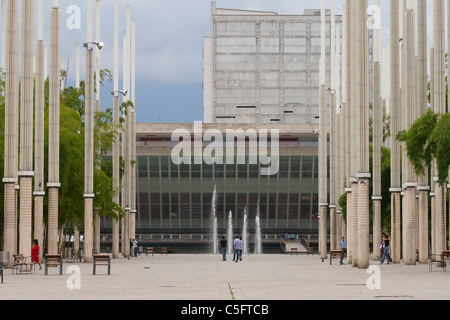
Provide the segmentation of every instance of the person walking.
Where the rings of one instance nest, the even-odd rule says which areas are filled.
[[[219,248],[222,252],[222,261],[226,261],[226,254],[228,246],[228,241],[224,238],[226,237],[222,237],[222,239],[219,243]]]
[[[138,242],[134,239],[131,241],[133,242],[134,256],[137,257],[138,253]]]
[[[235,260],[236,264],[240,259],[242,261],[241,251],[242,245],[242,241],[237,235],[234,241],[233,245],[235,252]],[[233,259],[234,261],[234,258]]]
[[[40,249],[37,238],[33,241],[32,256],[32,263],[34,264],[38,264],[40,268],[39,270],[43,270],[42,269],[40,262],[39,255]]]
[[[341,254],[340,261],[340,265],[344,265],[343,260],[344,256],[347,252],[347,241],[344,236],[342,236],[340,244],[341,248]]]
[[[383,241],[384,249],[382,258],[380,262],[380,264],[383,264],[385,259],[387,259],[387,264],[390,264],[391,260],[391,258],[389,252],[389,248],[390,240],[389,238],[385,233]]]
[[[386,233],[383,232],[382,235],[382,241],[380,245],[381,255],[381,257],[383,257],[384,251],[384,238],[387,236]],[[390,251],[387,253],[389,253],[388,258],[389,256],[389,262],[392,263],[393,261],[392,262],[392,257],[390,255]]]

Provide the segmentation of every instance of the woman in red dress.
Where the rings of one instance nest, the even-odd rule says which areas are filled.
[[[33,264],[39,264],[40,269],[38,270],[42,270],[42,269],[39,258],[39,254],[40,248],[38,244],[38,240],[36,238],[33,242],[32,255],[32,260]]]

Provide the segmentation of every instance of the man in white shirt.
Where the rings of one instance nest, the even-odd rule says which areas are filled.
[[[240,259],[242,262],[242,240],[238,237],[236,235],[235,241],[234,239],[234,244],[233,244],[235,252],[236,258],[236,264]]]

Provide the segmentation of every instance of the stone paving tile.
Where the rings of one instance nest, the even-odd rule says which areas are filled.
[[[65,263],[62,276],[57,275],[57,269],[49,269],[49,275],[45,276],[43,270],[39,270],[32,274],[11,275],[11,270],[4,270],[4,283],[0,285],[0,300],[172,300],[195,300],[232,301],[309,300],[450,300],[450,272],[444,272],[439,269],[430,273],[427,265],[406,266],[402,265],[380,265],[376,262],[371,261],[371,267],[378,272],[373,273],[346,265],[341,266],[336,259],[331,266],[328,260],[322,262],[318,256],[295,256],[270,254],[266,255],[247,255],[238,263],[232,262],[230,256],[228,261],[223,262],[220,255],[174,254],[166,256],[156,255],[152,257],[143,255],[129,260],[121,258],[112,260],[111,275],[106,275],[106,268],[98,267],[96,276],[92,275],[92,265],[83,263]],[[372,279],[379,275],[379,289],[370,289],[367,285],[368,279]],[[70,289],[75,283],[71,267],[79,271],[80,288]]]

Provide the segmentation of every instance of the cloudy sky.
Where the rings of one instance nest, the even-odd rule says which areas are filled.
[[[136,20],[136,102],[138,122],[191,122],[203,119],[202,98],[203,38],[210,35],[211,0],[120,0],[120,46],[122,46],[122,37],[125,31],[125,19],[126,5],[131,5],[131,18]],[[74,85],[75,79],[76,43],[86,42],[86,8],[87,0],[60,0],[61,16],[61,50],[66,66],[70,60],[68,85]],[[320,9],[320,0],[217,0],[217,7],[255,10],[274,11],[280,14],[302,14],[304,9]],[[101,0],[101,40],[106,44],[101,53],[102,68],[113,70],[113,34],[114,0]],[[73,4],[80,8],[81,23],[79,29],[69,29],[66,24],[74,16],[66,11]],[[107,84],[102,90],[102,105],[108,108],[111,104],[112,84]],[[50,1],[45,0],[45,14],[44,39],[48,44],[48,13],[50,9]],[[383,19],[387,19],[389,1],[382,0]],[[344,0],[336,0],[336,13],[341,14]],[[84,55],[82,51],[81,58],[81,79],[84,79]],[[330,7],[331,0],[326,0],[326,7]],[[383,33],[387,34],[388,30],[383,24]],[[120,69],[122,66],[122,57],[120,57]]]

